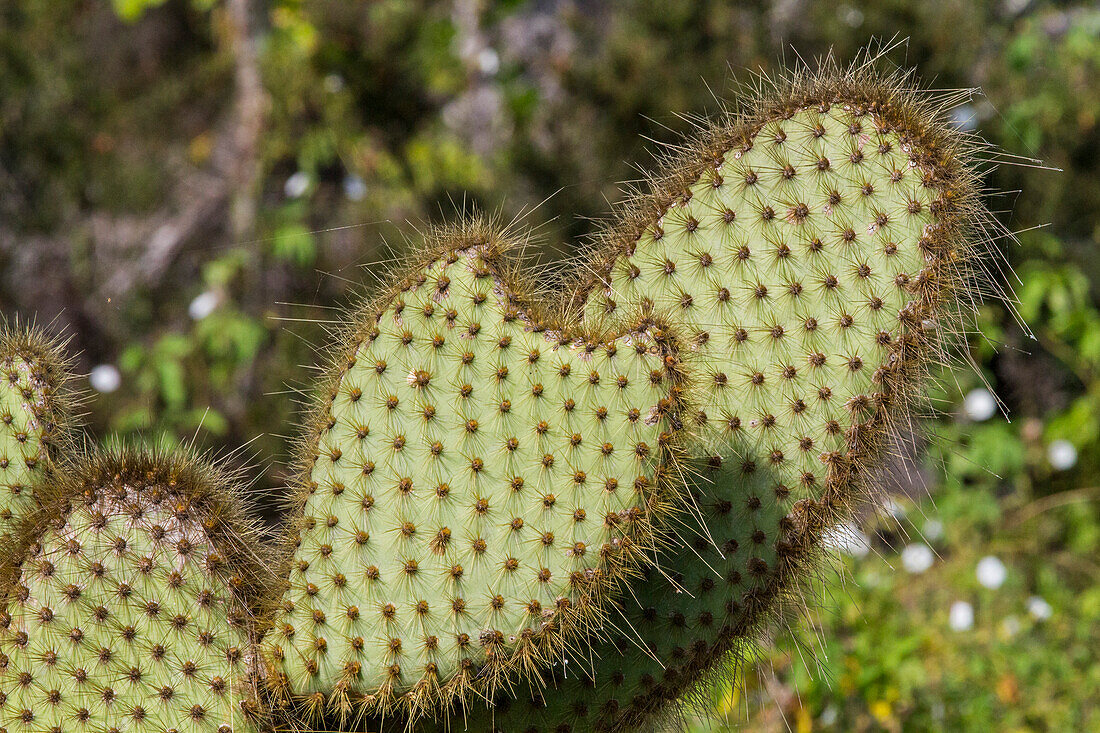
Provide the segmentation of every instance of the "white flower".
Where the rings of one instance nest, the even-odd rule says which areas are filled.
[[[965,601],[957,601],[952,604],[949,613],[949,626],[954,631],[966,631],[972,629],[974,622],[974,610],[971,604]]]
[[[996,399],[990,391],[984,388],[979,388],[970,391],[964,398],[963,409],[966,415],[972,420],[978,422],[987,420],[993,416],[997,409]]]
[[[343,180],[343,190],[346,197],[352,201],[361,201],[367,195],[367,187],[365,181],[358,174],[348,174]]]
[[[500,63],[499,56],[495,50],[487,47],[483,49],[478,53],[477,60],[478,67],[482,74],[489,76],[495,75],[499,70]]]
[[[825,532],[821,540],[823,545],[854,557],[859,558],[865,557],[870,552],[870,540],[867,535],[854,525],[850,523],[843,523]]]
[[[978,124],[978,113],[972,104],[964,104],[955,108],[951,113],[952,122],[962,131],[971,131],[977,128]]]
[[[1053,610],[1050,604],[1044,598],[1037,596],[1032,596],[1026,601],[1027,610],[1035,619],[1040,621],[1049,619],[1053,615]]]
[[[924,538],[929,542],[933,542],[942,538],[944,533],[944,526],[942,522],[935,519],[930,519],[925,522],[923,529]]]
[[[1001,630],[1003,635],[1008,638],[1014,637],[1022,628],[1021,623],[1018,617],[1014,615],[1006,616],[1001,623]]]
[[[324,89],[328,92],[333,94],[338,93],[344,89],[345,83],[343,77],[338,74],[329,74],[324,78],[323,83]]]
[[[309,188],[311,183],[311,179],[309,174],[303,171],[298,171],[289,177],[284,184],[284,193],[289,198],[298,198],[305,194]]]
[[[117,367],[111,364],[102,364],[93,368],[89,374],[89,381],[92,388],[98,392],[105,394],[113,393],[121,386],[121,375]]]
[[[823,725],[828,726],[835,724],[839,714],[837,708],[833,705],[828,705],[821,713],[818,719]]]
[[[902,564],[906,571],[913,574],[919,574],[924,572],[930,568],[934,562],[934,555],[932,551],[926,544],[920,543],[914,543],[905,547],[901,554],[901,558]]]
[[[864,15],[862,11],[849,5],[843,5],[838,8],[837,12],[841,21],[852,28],[856,28],[862,25],[864,20]]]
[[[1067,440],[1060,439],[1052,442],[1048,448],[1048,459],[1052,467],[1057,470],[1067,470],[1073,467],[1077,460],[1077,452],[1075,446]]]
[[[982,586],[991,589],[997,589],[1005,582],[1007,575],[1007,569],[1001,560],[994,556],[985,556],[977,563],[976,570],[977,579]]]
[[[190,316],[193,320],[198,321],[204,319],[216,310],[221,300],[220,295],[214,291],[205,291],[193,299],[190,304],[188,310]]]

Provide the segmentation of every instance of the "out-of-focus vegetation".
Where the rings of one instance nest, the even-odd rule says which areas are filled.
[[[971,351],[979,373],[950,375],[936,405],[944,412],[930,456],[899,471],[888,518],[865,518],[847,529],[837,565],[813,590],[825,607],[781,634],[748,667],[743,690],[715,690],[716,721],[774,730],[1084,730],[1100,728],[1100,491],[1094,478],[1100,471],[1100,200],[1100,14],[1090,2],[876,0],[872,2],[633,0],[628,2],[428,0],[2,0],[0,8],[0,308],[68,329],[90,378],[89,421],[94,432],[156,441],[186,439],[221,450],[247,444],[265,471],[260,486],[277,487],[294,422],[295,393],[325,334],[323,324],[361,281],[367,283],[418,222],[477,207],[536,223],[551,258],[571,253],[646,155],[643,135],[668,141],[687,126],[680,116],[713,110],[731,75],[828,50],[846,59],[871,37],[908,37],[889,58],[915,66],[938,88],[984,88],[954,115],[1015,157],[1040,158],[1059,173],[1010,157],[986,179],[1004,223],[1023,233],[1001,245],[1019,273],[1017,309],[1036,339],[998,302],[987,306]],[[995,411],[982,379],[1004,400],[1011,423]]]

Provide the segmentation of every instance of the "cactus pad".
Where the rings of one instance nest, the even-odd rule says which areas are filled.
[[[900,357],[898,343],[923,321],[922,292],[936,293],[939,284],[933,250],[938,227],[934,214],[943,190],[909,138],[865,108],[836,102],[801,107],[788,119],[769,120],[752,137],[726,151],[613,261],[603,288],[587,301],[588,318],[614,317],[618,307],[647,301],[657,310],[673,313],[700,355],[697,382],[706,389],[696,420],[715,446],[731,446],[744,464],[767,466],[776,478],[775,492],[788,504],[820,494],[829,462],[845,452],[851,426],[864,422],[884,400],[882,380]]]
[[[6,594],[5,631],[0,640],[0,729],[13,733],[52,733],[75,730],[210,733],[254,730],[246,714],[252,637],[251,618],[241,596],[258,575],[241,570],[257,563],[243,543],[255,533],[220,495],[227,477],[186,457],[152,457],[135,454],[106,454],[84,459],[54,485],[43,488],[53,496],[35,516],[42,530],[22,555],[21,574]]]
[[[601,278],[580,288],[587,320],[616,323],[621,309],[652,308],[678,327],[694,352],[692,377],[702,395],[694,421],[700,439],[691,449],[701,476],[691,486],[702,522],[661,565],[676,570],[670,577],[654,573],[632,587],[590,663],[528,700],[497,699],[495,711],[481,711],[468,727],[527,733],[600,730],[625,731],[654,725],[706,675],[717,672],[780,606],[783,596],[808,572],[823,530],[845,515],[866,489],[891,429],[908,421],[942,334],[960,330],[962,310],[973,295],[971,228],[983,224],[965,139],[935,115],[935,99],[902,90],[901,81],[862,72],[796,78],[746,117],[706,133],[658,179],[654,193],[630,202],[618,227],[608,233]]]
[[[35,508],[34,487],[47,473],[50,467],[52,446],[61,436],[59,422],[68,411],[65,384],[67,377],[64,358],[60,356],[60,349],[37,330],[0,326],[0,538],[11,538],[18,528],[20,521]]]
[[[503,268],[499,237],[476,225],[433,235],[438,253],[362,318],[351,338],[307,452],[302,513],[287,589],[266,642],[274,683],[291,695],[346,712],[401,707],[412,715],[432,704],[445,704],[471,688],[491,691],[516,666],[534,667],[561,653],[566,635],[600,620],[604,595],[652,543],[649,520],[664,509],[662,469],[672,456],[669,438],[679,398],[679,365],[663,330],[651,322],[627,319],[615,338],[569,331],[538,314]]]

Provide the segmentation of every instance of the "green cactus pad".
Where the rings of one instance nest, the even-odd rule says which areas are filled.
[[[260,577],[255,553],[248,545],[257,534],[225,492],[233,478],[184,456],[164,457],[126,453],[100,455],[83,459],[44,489],[51,497],[33,518],[42,530],[22,554],[21,573],[6,593],[5,630],[0,637],[0,729],[12,733],[52,733],[63,731],[223,733],[255,730],[248,714],[255,700],[250,691],[252,620],[243,597]]]
[[[654,193],[630,202],[618,227],[607,235],[600,280],[579,287],[587,320],[616,323],[621,312],[649,306],[682,329],[694,352],[692,379],[703,394],[695,423],[700,439],[693,449],[700,476],[691,489],[703,520],[660,565],[677,571],[671,577],[652,572],[620,603],[621,613],[584,662],[547,673],[548,689],[517,701],[499,695],[491,711],[474,702],[467,729],[531,733],[639,730],[658,726],[705,676],[722,673],[812,566],[823,532],[847,514],[866,489],[892,428],[909,421],[931,361],[939,357],[942,336],[962,329],[962,315],[973,296],[974,237],[988,217],[977,198],[967,139],[944,124],[935,97],[908,92],[908,77],[881,79],[867,69],[789,79],[745,116],[706,133],[657,180]]]
[[[54,459],[54,445],[63,437],[60,423],[68,413],[69,399],[66,392],[67,366],[59,347],[36,329],[0,325],[0,542],[8,542],[16,532],[22,519],[36,507],[34,488],[47,474]]]
[[[699,352],[697,383],[707,388],[697,420],[716,446],[737,445],[750,452],[737,457],[772,470],[782,499],[789,503],[820,494],[830,457],[845,453],[850,426],[864,422],[881,401],[882,377],[898,358],[896,343],[920,322],[921,290],[939,287],[929,252],[937,229],[932,209],[941,192],[912,150],[912,143],[885,120],[847,104],[814,105],[763,125],[751,140],[728,151],[628,247],[610,268],[607,289],[594,293],[587,303],[587,318],[614,317],[619,306],[648,301],[659,311],[673,312]]]
[[[679,399],[680,368],[667,336],[653,323],[627,319],[614,339],[568,330],[537,313],[504,269],[502,239],[478,224],[429,235],[435,256],[358,321],[307,452],[302,513],[286,591],[265,644],[276,688],[313,706],[348,713],[400,708],[412,715],[474,689],[491,693],[516,668],[536,669],[548,657],[561,656],[567,636],[601,620],[604,596],[652,544],[649,520],[666,509],[661,470],[671,458],[670,434]]]

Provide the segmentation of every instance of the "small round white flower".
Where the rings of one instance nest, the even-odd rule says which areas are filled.
[[[942,538],[944,533],[944,526],[941,521],[934,519],[930,519],[925,522],[923,529],[923,534],[925,539],[930,542],[936,541]]]
[[[345,196],[352,201],[360,201],[365,198],[367,191],[367,187],[363,178],[356,174],[348,174],[343,180],[342,186]]]
[[[284,193],[289,198],[298,198],[305,194],[309,188],[311,183],[311,179],[309,174],[303,171],[298,171],[290,176],[286,181],[284,185]]]
[[[974,106],[970,104],[964,104],[955,108],[951,113],[952,122],[962,131],[971,131],[977,128],[978,124],[978,114]]]
[[[990,589],[997,589],[1001,587],[1007,578],[1007,568],[1000,559],[994,556],[985,556],[977,563],[976,572],[978,582],[983,586]]]
[[[987,420],[993,416],[997,409],[996,399],[990,391],[984,388],[979,388],[970,391],[965,397],[963,407],[965,413],[972,421],[981,422]]]
[[[833,705],[828,705],[821,713],[818,718],[819,722],[826,726],[831,726],[835,724],[839,716],[837,708]]]
[[[1074,445],[1068,441],[1063,439],[1052,441],[1048,448],[1048,459],[1052,467],[1058,470],[1067,470],[1071,468],[1076,464],[1077,458],[1077,451]]]
[[[1020,631],[1022,627],[1020,620],[1017,616],[1013,615],[1005,617],[1001,623],[1001,631],[1004,636],[1008,638],[1011,638],[1017,635]]]
[[[931,549],[925,543],[914,543],[905,547],[901,554],[901,558],[902,564],[906,571],[913,574],[919,574],[928,570],[934,564],[934,554]]]
[[[92,388],[98,392],[105,394],[109,394],[114,392],[121,386],[121,375],[117,367],[112,364],[102,364],[93,368],[89,374],[89,381]]]
[[[827,531],[823,536],[821,540],[824,546],[856,558],[865,557],[870,551],[870,540],[868,536],[852,523],[843,523]]]
[[[202,320],[214,312],[220,303],[221,298],[217,292],[213,291],[206,291],[195,297],[191,302],[188,309],[189,314],[192,319],[196,321]]]
[[[482,74],[489,76],[493,76],[499,71],[500,63],[499,56],[495,50],[487,47],[483,49],[478,53],[477,60],[478,67]]]
[[[1049,619],[1053,613],[1053,609],[1049,603],[1041,597],[1037,596],[1032,596],[1026,601],[1027,610],[1035,619],[1040,621]]]
[[[965,601],[957,601],[952,604],[949,613],[949,626],[954,631],[966,631],[972,629],[974,622],[974,610],[972,605]]]
[[[323,83],[324,88],[327,92],[335,94],[343,90],[345,86],[345,82],[342,76],[338,74],[329,74],[324,78]]]
[[[850,27],[857,28],[863,24],[864,18],[863,12],[857,8],[847,5],[843,5],[838,8],[837,12],[841,21]]]

